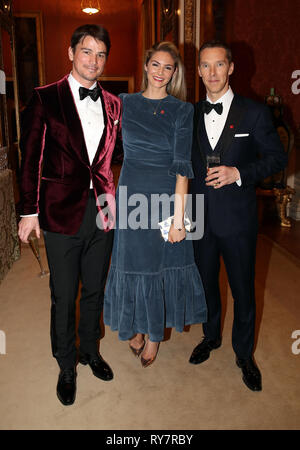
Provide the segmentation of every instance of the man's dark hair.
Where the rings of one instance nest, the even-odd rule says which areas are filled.
[[[71,40],[71,47],[74,53],[76,47],[78,43],[82,41],[85,37],[90,36],[97,40],[102,41],[106,45],[107,53],[107,57],[110,50],[111,44],[109,34],[105,28],[100,25],[91,24],[87,24],[77,28],[73,33]]]
[[[207,48],[224,48],[226,51],[226,56],[229,62],[229,65],[232,61],[232,52],[229,46],[224,42],[217,40],[206,41],[200,48],[199,53],[199,63],[200,61],[200,55],[203,50]]]

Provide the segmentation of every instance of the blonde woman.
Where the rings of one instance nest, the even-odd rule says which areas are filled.
[[[117,197],[117,220],[111,265],[106,286],[104,309],[104,322],[114,330],[118,330],[120,340],[129,340],[129,347],[136,356],[141,355],[142,366],[147,367],[155,360],[160,342],[164,339],[164,327],[175,327],[177,331],[182,332],[185,325],[206,321],[206,305],[201,279],[194,261],[192,242],[185,239],[186,233],[183,223],[184,211],[184,197],[188,189],[188,178],[194,177],[190,161],[193,120],[193,106],[185,102],[186,92],[184,69],[178,50],[172,42],[160,42],[146,52],[143,79],[141,92],[133,94],[121,94],[123,105],[122,130],[124,153],[124,161],[120,176]],[[165,242],[156,223],[166,218],[152,199],[163,194],[169,197],[176,193],[171,214],[174,218]],[[137,204],[132,200],[134,196],[140,199],[139,216],[148,219],[148,226],[129,223],[124,227],[124,215],[129,219],[137,216]],[[147,342],[144,335],[148,335]]]

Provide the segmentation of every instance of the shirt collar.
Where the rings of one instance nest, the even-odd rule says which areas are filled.
[[[208,95],[206,98],[208,102],[213,103],[222,103],[224,107],[228,105],[230,106],[231,103],[234,96],[234,94],[230,86],[229,87],[225,94],[215,102],[212,102],[208,97]]]
[[[69,84],[75,99],[78,100],[79,98],[79,88],[84,86],[81,85],[73,76],[72,73],[70,73],[68,79]],[[93,82],[95,83],[88,89],[92,89],[97,86],[97,81]]]

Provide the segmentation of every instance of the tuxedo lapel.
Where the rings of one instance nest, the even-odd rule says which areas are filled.
[[[246,111],[246,108],[243,101],[243,98],[235,94],[230,108],[223,130],[216,146],[213,151],[221,155],[221,159],[225,153],[228,149],[234,138],[234,136],[237,132],[239,124],[241,121]],[[197,127],[197,133],[196,133],[198,144],[199,149],[202,158],[206,165],[206,156],[203,150],[205,148],[211,148],[206,131],[204,119],[204,114],[202,110],[202,101],[197,104],[197,108],[195,116],[196,118],[196,122],[194,126]]]
[[[222,158],[232,142],[237,131],[238,126],[242,119],[246,110],[241,97],[237,95],[234,95],[229,111],[226,122],[218,142],[214,150],[214,151],[220,154]]]
[[[210,146],[207,135],[205,127],[204,118],[204,114],[202,109],[202,105],[202,101],[198,103],[196,113],[197,111],[196,118],[196,122],[194,126],[196,126],[197,130],[196,132],[199,150],[205,165],[206,165],[206,156],[203,150],[208,145]]]
[[[57,83],[60,105],[62,111],[65,123],[69,131],[69,138],[73,149],[84,162],[84,163],[89,165],[89,159],[81,123],[79,115],[77,111],[73,96],[67,79],[68,75]]]
[[[107,133],[108,126],[107,128],[108,120],[108,115],[107,111],[108,109],[103,97],[103,91],[101,87],[100,92],[100,97],[102,108],[104,124],[103,132],[99,142],[98,147],[91,164],[92,165],[96,164],[98,162],[100,154],[102,153],[102,149],[105,148],[105,144]]]
[[[99,143],[98,148],[93,160],[92,165],[96,165],[103,157],[103,155],[110,147],[110,143],[112,136],[112,132],[114,125],[114,118],[111,107],[111,102],[109,96],[107,96],[106,92],[101,86],[99,82],[98,83],[100,90],[100,96],[101,100],[104,119],[104,128],[102,136]]]
[[[98,145],[98,147],[92,163],[90,163],[81,122],[68,81],[68,75],[58,82],[58,89],[61,109],[63,113],[65,123],[69,131],[69,136],[72,147],[78,154],[86,165],[96,165],[102,158],[104,153],[109,146],[112,136],[112,132],[114,124],[114,117],[111,108],[110,99],[100,85],[100,97],[102,105],[104,123],[104,127],[102,135]]]

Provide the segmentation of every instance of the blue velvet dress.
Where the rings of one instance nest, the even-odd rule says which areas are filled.
[[[162,194],[171,195],[175,193],[176,173],[192,179],[193,173],[190,160],[193,120],[193,108],[191,104],[183,102],[169,95],[162,100],[148,100],[140,93],[120,95],[123,105],[122,130],[124,153],[124,160],[120,175],[116,197],[117,217],[111,263],[105,290],[104,309],[104,323],[110,326],[112,330],[118,330],[120,340],[127,340],[137,333],[149,334],[150,340],[158,342],[163,340],[165,327],[175,327],[177,331],[182,332],[185,325],[206,322],[207,312],[204,291],[199,273],[194,261],[192,240],[185,240],[173,244],[163,240],[157,222],[167,218],[162,216],[162,209],[153,203],[151,208],[151,199]],[[142,225],[137,229],[138,220]],[[144,220],[148,218],[148,227]],[[130,226],[126,227],[127,218]]]

